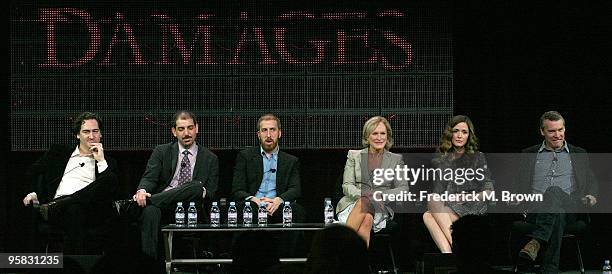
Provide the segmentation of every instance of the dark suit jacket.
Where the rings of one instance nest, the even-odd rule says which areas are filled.
[[[575,190],[572,196],[575,199],[579,199],[587,195],[592,195],[597,197],[598,193],[598,182],[590,166],[587,151],[582,148],[568,144],[571,159],[575,185]],[[519,175],[519,193],[531,193],[532,189],[531,190],[537,153],[541,145],[534,145],[523,150],[522,152],[525,153],[525,158],[521,159],[523,164],[522,169]]]
[[[40,203],[46,203],[52,200],[61,181],[67,164],[73,151],[75,150],[76,146],[52,145],[46,153],[31,166],[29,176],[31,179],[31,190],[36,192]],[[105,159],[109,167],[102,173],[99,173],[96,164],[95,169],[96,178],[104,174],[108,174],[112,173],[117,174],[117,165],[116,161],[105,153]]]
[[[232,194],[235,201],[243,201],[246,197],[255,195],[262,182],[263,176],[263,161],[260,152],[260,146],[256,146],[240,151],[237,156],[234,171],[232,187]],[[282,151],[279,151],[278,156],[276,176],[276,186],[277,196],[286,201],[292,202],[301,197],[301,186],[300,179],[299,162],[298,158]]]
[[[179,149],[177,141],[166,144],[158,145],[154,150],[148,161],[146,169],[139,183],[138,189],[144,189],[148,192],[153,194],[162,192],[171,182],[176,170]],[[198,144],[198,151],[195,166],[192,177],[192,181],[200,181],[206,189],[206,197],[213,200],[218,187],[218,174],[219,166],[217,156],[203,146]]]

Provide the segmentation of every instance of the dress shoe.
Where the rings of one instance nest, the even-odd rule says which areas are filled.
[[[53,200],[48,203],[40,205],[34,205],[34,208],[38,208],[38,210],[41,216],[45,221],[49,221],[50,218],[53,218],[59,214],[60,214],[61,210],[62,207],[72,200],[73,199],[69,196],[64,196]]]
[[[138,217],[140,212],[140,208],[136,202],[130,199],[127,199],[123,200],[118,200],[113,202],[113,207],[116,211],[118,216],[126,216]]]
[[[37,208],[41,216],[44,221],[48,221],[49,219],[49,204],[42,204],[44,205],[35,206],[35,208]]]

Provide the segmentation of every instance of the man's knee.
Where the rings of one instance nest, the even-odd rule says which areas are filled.
[[[148,206],[144,207],[141,214],[143,221],[147,221],[160,220],[161,218],[161,209],[155,206],[151,205],[146,205]]]
[[[189,183],[188,183],[183,186],[183,191],[187,192],[190,196],[197,197],[202,197],[203,191],[203,184],[199,181],[193,181]]]

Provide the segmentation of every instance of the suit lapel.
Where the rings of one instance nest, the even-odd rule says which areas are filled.
[[[262,157],[260,153],[259,147],[256,147],[253,152],[251,156],[251,161],[248,162],[252,165],[252,167],[255,172],[255,181],[252,183],[251,188],[251,192],[254,193],[253,191],[257,191],[262,182],[263,178],[263,161],[261,157]]]
[[[285,188],[285,179],[284,181],[285,175],[284,177],[286,170],[287,172],[287,164],[285,160],[285,155],[280,151],[279,150],[277,161],[276,187],[277,193],[277,195],[281,193],[280,189],[284,190]]]
[[[194,180],[197,178],[201,178],[200,173],[203,172],[203,169],[198,167],[202,166],[204,166],[200,164],[200,165],[197,163],[203,163],[204,159],[203,159],[205,155],[204,154],[202,147],[203,146],[198,145],[198,150],[197,155],[195,161],[194,169],[192,173],[192,180]]]
[[[391,160],[391,155],[389,151],[385,150],[383,153],[383,158],[381,164],[381,168],[386,169],[391,168],[395,168],[390,165],[392,165]]]
[[[177,162],[178,154],[178,142],[177,144],[176,142],[172,144],[170,150],[170,167],[171,165],[170,182],[176,171]]]
[[[370,179],[369,169],[368,164],[368,148],[366,148],[361,150],[360,155],[360,161],[361,177],[362,181],[361,183],[367,184],[369,185],[371,180]]]

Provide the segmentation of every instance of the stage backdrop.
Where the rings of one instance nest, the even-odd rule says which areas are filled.
[[[51,143],[71,143],[70,122],[80,111],[98,112],[104,119],[104,142],[107,148],[115,150],[147,150],[170,139],[169,118],[178,109],[190,109],[200,116],[200,135],[204,144],[214,149],[234,149],[255,144],[255,124],[258,116],[270,111],[281,117],[284,148],[342,148],[359,146],[363,122],[373,115],[384,115],[392,122],[397,147],[411,148],[430,147],[437,144],[441,131],[453,112],[453,74],[451,8],[447,1],[390,1],[197,1],[176,3],[169,1],[13,1],[10,8],[11,98],[11,147],[13,151],[45,150]]]

